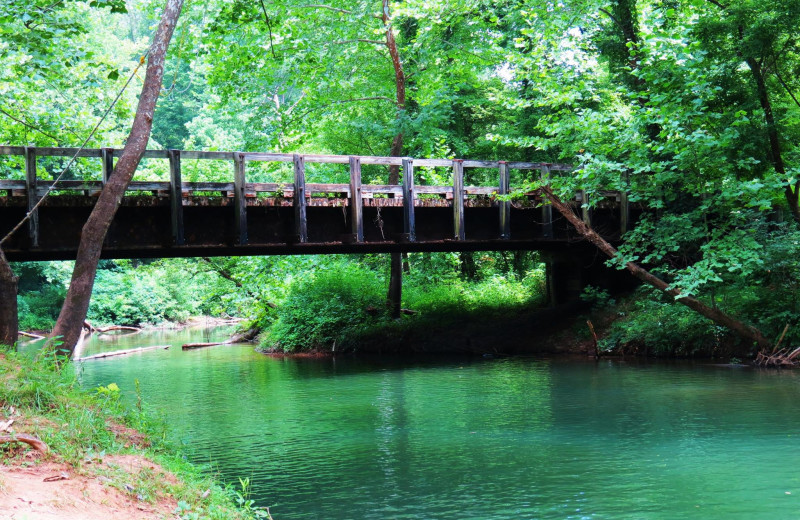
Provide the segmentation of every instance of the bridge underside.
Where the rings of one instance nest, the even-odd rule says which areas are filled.
[[[464,210],[464,240],[455,240],[453,214],[445,202],[419,200],[416,208],[416,240],[410,241],[404,230],[403,202],[390,199],[374,199],[363,206],[363,241],[358,242],[353,234],[347,199],[311,198],[307,209],[307,241],[301,242],[297,234],[294,207],[274,198],[247,200],[245,242],[236,226],[233,198],[193,196],[184,198],[182,224],[184,244],[175,245],[169,200],[159,196],[138,195],[125,198],[109,231],[103,250],[103,258],[122,258],[279,255],[486,250],[537,250],[585,254],[589,249],[562,218],[549,220],[550,213],[532,204],[514,204],[510,211],[510,238],[501,240],[500,218],[496,200],[468,200]],[[10,261],[67,260],[75,258],[81,230],[94,204],[95,197],[80,195],[51,196],[38,210],[36,245],[27,226],[20,229],[5,246],[4,251]],[[3,235],[27,213],[25,197],[0,197],[0,231]],[[607,229],[605,236],[612,241],[619,238],[618,210],[597,208],[593,220]]]

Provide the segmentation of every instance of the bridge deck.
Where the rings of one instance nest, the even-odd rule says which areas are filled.
[[[563,247],[576,239],[564,219],[553,219],[552,210],[531,193],[508,201],[510,169],[538,170],[542,176],[569,166],[538,163],[250,153],[175,151],[148,151],[144,157],[168,159],[170,181],[132,181],[104,245],[105,257],[153,257],[410,251],[543,249]],[[81,229],[120,151],[111,149],[83,149],[0,147],[0,155],[23,156],[24,178],[0,180],[0,237],[4,235],[34,207],[26,231],[18,231],[3,247],[10,260],[74,259]],[[624,193],[604,192],[592,213],[580,208],[584,193],[577,194],[572,204],[608,238],[617,240],[629,222],[627,201]],[[37,158],[45,156],[68,157],[99,157],[103,180],[70,180],[55,182],[38,178]],[[182,182],[181,161],[186,159],[232,161],[232,182]],[[294,182],[246,182],[247,162],[292,162]],[[350,184],[306,183],[305,162],[349,165]],[[369,164],[402,166],[403,185],[361,184],[361,166]],[[419,185],[414,183],[415,167],[451,167],[453,184],[448,186]],[[497,186],[464,186],[464,168],[497,168]]]

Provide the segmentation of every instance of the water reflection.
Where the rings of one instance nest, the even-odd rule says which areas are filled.
[[[274,518],[366,518],[790,518],[798,513],[794,497],[800,494],[797,399],[800,393],[795,375],[690,365],[563,362],[528,359],[412,361],[268,358],[245,347],[224,347],[183,352],[178,349],[83,363],[82,379],[89,386],[114,382],[130,394],[138,378],[145,402],[166,416],[177,439],[186,444],[197,462],[206,462],[231,481],[250,476],[257,502],[271,507]],[[138,335],[139,344],[172,342],[171,337]],[[180,336],[176,343],[199,340]]]

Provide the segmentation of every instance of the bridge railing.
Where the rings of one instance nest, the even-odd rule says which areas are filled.
[[[418,195],[437,196],[449,202],[453,212],[453,240],[465,240],[464,203],[471,196],[495,197],[510,194],[510,170],[538,170],[541,176],[548,176],[555,172],[572,170],[570,165],[546,163],[363,156],[167,150],[147,150],[144,159],[164,159],[169,161],[169,181],[132,181],[127,192],[154,192],[169,195],[173,243],[179,246],[184,244],[183,217],[184,198],[196,193],[211,192],[233,197],[235,231],[239,245],[247,244],[247,205],[261,194],[269,194],[291,202],[294,209],[296,242],[308,242],[306,210],[313,195],[344,199],[340,205],[349,206],[352,242],[364,242],[363,208],[365,204],[403,206],[404,240],[411,242],[416,240],[415,208],[423,203]],[[25,165],[25,180],[0,180],[0,194],[4,191],[10,195],[24,193],[30,213],[39,200],[54,190],[97,195],[113,171],[115,157],[119,157],[121,150],[110,148],[91,149],[36,147],[0,146],[0,156],[23,156]],[[38,157],[69,157],[100,158],[102,176],[100,181],[72,180],[51,181],[37,178],[37,161]],[[182,182],[182,160],[207,160],[232,162],[233,168],[232,182]],[[293,164],[293,183],[262,182],[247,182],[247,164],[251,162],[279,162]],[[350,180],[348,184],[306,183],[306,163],[348,164]],[[396,166],[402,168],[401,185],[362,184],[360,168],[364,165]],[[452,169],[452,184],[445,186],[420,185],[415,183],[415,169],[420,167],[443,167]],[[494,186],[464,186],[464,170],[469,168],[496,169],[498,184]],[[498,239],[511,239],[510,216],[511,202],[501,198],[495,201],[499,212]],[[628,208],[625,193],[603,192],[600,197],[615,197],[620,203],[621,233],[626,231],[628,223]],[[553,238],[553,222],[552,209],[548,204],[541,207],[544,238]],[[33,210],[28,228],[32,246],[38,246],[38,217]],[[580,192],[575,198],[585,206],[586,192]],[[584,219],[589,222],[588,208],[584,207]]]

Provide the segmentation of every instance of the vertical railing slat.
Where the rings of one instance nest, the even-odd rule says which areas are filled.
[[[37,166],[36,149],[33,147],[25,147],[25,165],[27,198],[27,209],[29,214],[28,227],[30,242],[32,247],[39,247],[39,217],[38,210],[33,210],[39,199],[37,185]]]
[[[296,240],[301,243],[305,243],[308,241],[307,214],[306,208],[307,204],[306,197],[305,164],[303,155],[293,154],[294,176],[294,195],[295,227]]]
[[[499,216],[500,238],[504,240],[510,239],[510,210],[511,204],[509,200],[500,200],[499,205]],[[500,161],[499,166],[499,178],[500,182],[499,187],[498,194],[502,196],[509,194],[510,182],[510,177],[508,165],[506,161]]]
[[[114,165],[114,152],[112,148],[105,147],[101,149],[102,175],[101,179],[103,186],[107,183],[110,176],[113,171]]]
[[[543,238],[554,238],[553,229],[552,206],[548,203],[543,203],[542,208],[542,222]],[[541,168],[541,177],[545,182],[549,182],[550,174],[550,167],[546,165]]]
[[[180,151],[172,149],[169,152],[170,178],[170,196],[172,236],[174,245],[184,245],[185,241],[184,232],[182,189],[181,160]]]
[[[360,243],[364,241],[363,228],[363,205],[361,175],[361,163],[359,157],[349,157],[350,175],[350,197],[351,213],[351,231],[356,242]]]
[[[464,173],[463,160],[457,159],[453,161],[453,207],[454,229],[454,240],[465,240],[464,215]]]
[[[402,162],[403,174],[403,197],[404,219],[404,234],[409,242],[416,242],[415,214],[415,201],[414,172],[413,159],[409,158],[403,158]]]
[[[243,153],[234,153],[234,198],[236,243],[239,245],[244,245],[248,243],[246,204],[246,199],[245,195],[246,183],[245,171],[246,163],[245,158]]]

